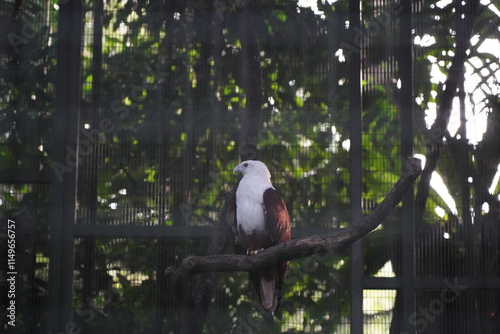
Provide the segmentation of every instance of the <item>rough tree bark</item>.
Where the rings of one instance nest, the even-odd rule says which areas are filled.
[[[320,253],[327,253],[332,254],[346,249],[353,243],[375,229],[379,225],[380,225],[401,200],[404,194],[410,189],[421,172],[421,163],[419,159],[409,157],[404,162],[402,175],[385,198],[372,213],[366,216],[357,224],[350,224],[350,227],[331,233],[296,239],[274,246],[252,256],[227,254],[201,256],[190,256],[184,259],[179,268],[170,267],[166,269],[166,274],[174,288],[183,295],[188,291],[189,296],[188,283],[193,276],[204,273],[202,277],[198,282],[203,285],[207,282],[206,278],[218,271],[253,271],[274,264]],[[225,241],[219,251],[225,250],[233,238],[231,230],[232,218],[234,211],[234,192],[229,197],[221,213],[222,218],[217,229],[220,239]],[[201,333],[203,323],[198,323],[196,327],[192,324],[200,321],[198,317],[191,317],[187,321],[185,317],[183,323],[190,322],[191,326],[184,324],[181,333]],[[208,307],[208,303],[196,305],[193,300],[191,305],[182,305],[192,308],[195,316],[198,311],[205,314]],[[213,284],[200,290],[201,293],[207,290],[213,291]],[[195,309],[200,306],[207,308],[205,309]]]

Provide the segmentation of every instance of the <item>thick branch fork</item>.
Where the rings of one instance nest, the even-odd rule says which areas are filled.
[[[369,233],[382,223],[402,199],[405,193],[410,189],[421,172],[421,163],[419,159],[411,157],[404,160],[402,174],[384,200],[377,206],[373,212],[363,217],[361,221],[355,223],[348,227],[331,233],[318,235],[291,240],[266,249],[254,255],[240,255],[230,254],[199,256],[190,256],[184,259],[179,268],[170,267],[165,271],[174,284],[184,282],[194,275],[207,272],[240,271],[254,271],[278,263],[317,254],[332,253],[344,250],[357,240]]]

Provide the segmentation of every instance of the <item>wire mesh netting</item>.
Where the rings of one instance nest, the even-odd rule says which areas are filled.
[[[35,171],[50,169],[50,150],[52,143],[50,117],[52,113],[54,100],[53,95],[54,85],[51,79],[54,74],[55,47],[49,41],[53,38],[56,27],[55,20],[46,2],[42,1],[30,1],[27,5],[17,9],[17,18],[14,22],[7,18],[11,16],[9,2],[0,7],[0,14],[5,25],[5,35],[2,33],[2,53],[0,57],[0,93],[2,97],[0,101],[1,111],[0,118],[2,135],[0,139],[1,160],[0,165],[2,169],[23,169]]]
[[[229,16],[222,22],[213,7],[195,11],[169,8],[160,11],[145,4],[144,13],[107,2],[101,11],[89,6],[83,49],[84,58],[83,67],[84,77],[80,140],[88,143],[89,153],[80,157],[78,224],[113,225],[212,226],[216,223],[223,194],[236,183],[231,171],[237,163],[238,141],[237,128],[241,121],[245,93],[241,85],[241,51],[238,22]],[[327,38],[326,31],[314,25],[332,25],[332,20],[324,21],[310,12],[302,18],[292,7],[255,15],[256,27],[271,19],[276,31],[259,31],[264,85],[282,82],[286,87],[268,90],[264,97],[263,126],[259,134],[261,157],[270,167],[274,184],[286,201],[296,227],[338,227],[348,221],[348,189],[342,181],[332,184],[328,176],[334,173],[348,180],[347,151],[341,144],[347,109],[327,91],[334,89],[347,95],[348,84],[340,88],[331,78],[340,75],[339,59],[332,57],[338,45]],[[342,268],[345,261],[336,260],[292,263],[282,306],[287,319],[282,326],[283,331],[322,331],[346,322],[346,311],[334,304],[337,297],[348,300],[345,273],[336,274],[337,279],[332,281],[329,268],[333,263]],[[100,270],[103,280],[113,281],[112,290],[134,289],[139,294],[149,294],[162,286],[162,271],[169,265],[177,264],[186,254],[203,254],[204,250],[195,252],[193,243],[170,239],[162,242],[174,258],[163,257],[161,262],[153,263],[153,276],[134,285],[133,274],[123,269],[125,260],[117,256],[117,269],[109,270],[109,255],[119,253],[112,244],[93,239],[82,239],[75,248],[85,255],[85,263]],[[206,324],[208,332],[230,332],[238,328],[257,330],[264,318],[246,274],[226,274],[221,277]],[[174,308],[174,292],[163,289],[154,296],[171,306],[160,310],[138,304],[134,314],[143,315],[148,310],[149,328],[168,332],[172,330],[179,314]],[[304,323],[305,310],[295,310],[298,303],[315,307],[319,313],[316,325]],[[80,279],[78,285],[87,296],[76,294],[76,303],[95,297],[100,289],[87,287]],[[145,328],[137,317],[129,316],[127,328]],[[106,313],[113,312],[122,300],[117,298],[104,307]],[[94,282],[85,265],[78,269],[78,276]],[[93,322],[85,327],[97,331],[108,325]],[[91,262],[101,251],[106,262]],[[127,250],[125,257],[132,259],[143,257]],[[276,39],[275,35],[287,35],[288,40]],[[184,243],[185,247],[173,248],[177,243]],[[113,130],[102,131],[103,125]]]
[[[222,23],[216,12],[210,8],[194,13],[181,13],[175,10],[157,11],[147,7],[148,15],[139,16],[130,8],[113,7],[108,3],[102,12],[88,11],[84,42],[84,64],[83,103],[80,139],[88,149],[89,154],[83,155],[80,167],[80,223],[95,224],[171,224],[202,225],[213,224],[216,219],[222,191],[227,190],[234,181],[231,171],[237,160],[237,126],[241,121],[244,97],[241,85],[241,59],[237,23],[229,18]],[[342,189],[335,190],[325,178],[333,172],[346,172],[346,158],[332,159],[329,155],[341,150],[341,133],[346,111],[335,107],[340,97],[332,101],[332,96],[324,93],[331,87],[331,75],[338,75],[338,61],[327,56],[318,61],[316,50],[334,49],[323,31],[311,25],[319,19],[312,15],[304,19],[296,15],[298,20],[286,20],[275,28],[285,31],[288,27],[297,30],[302,24],[306,29],[287,43],[274,39],[265,31],[260,36],[263,59],[263,75],[265,83],[277,80],[277,64],[281,65],[279,82],[286,82],[285,93],[278,90],[266,92],[263,114],[265,121],[259,135],[263,160],[270,164],[275,184],[283,194],[302,193],[310,199],[301,205],[307,212],[294,212],[295,223],[299,225],[310,219],[318,219],[317,225],[336,227],[348,217],[331,218],[342,214]],[[278,11],[270,15],[256,15],[257,20],[279,20],[287,15]],[[310,77],[295,70],[298,65],[309,66],[315,74]],[[117,18],[122,16],[134,23],[132,28]],[[285,125],[290,122],[297,124],[295,130]],[[296,203],[287,201],[292,212]],[[293,50],[285,54],[278,51]],[[294,97],[291,102],[284,97]],[[223,124],[236,124],[230,127]]]
[[[253,27],[258,44],[262,81],[262,107],[257,139],[259,156],[269,167],[274,185],[285,200],[292,219],[293,238],[352,226],[358,201],[361,215],[371,214],[399,178],[405,136],[412,135],[411,148],[427,167],[406,204],[399,204],[382,224],[349,251],[291,260],[282,297],[281,318],[271,323],[262,308],[246,273],[228,272],[219,274],[203,330],[207,333],[350,333],[361,327],[364,333],[496,333],[499,329],[500,220],[498,82],[499,78],[498,6],[487,1],[383,1],[252,2]],[[246,1],[83,1],[81,37],[78,56],[65,49],[63,33],[78,26],[77,22],[58,27],[57,19],[72,14],[62,10],[75,2],[7,1],[0,6],[0,109],[0,181],[2,310],[11,285],[7,279],[9,224],[16,223],[16,317],[18,332],[40,333],[70,330],[86,333],[169,333],[178,332],[183,315],[179,307],[179,295],[163,274],[168,266],[178,266],[187,255],[206,255],[213,227],[218,223],[224,196],[238,181],[231,171],[238,162],[241,129],[250,88],[245,87],[244,28],[239,12]],[[65,82],[78,93],[77,101],[67,102],[58,83]],[[57,128],[56,123],[70,124],[75,109],[80,109],[75,127]],[[77,72],[59,73],[73,57]],[[355,137],[357,126],[361,129],[359,144]],[[361,166],[362,176],[352,171]]]

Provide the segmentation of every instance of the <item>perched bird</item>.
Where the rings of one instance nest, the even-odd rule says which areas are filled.
[[[243,162],[234,168],[233,172],[240,172],[243,176],[236,190],[236,241],[235,248],[237,253],[247,254],[253,254],[267,248],[289,240],[291,236],[290,218],[284,201],[272,185],[270,172],[263,162],[255,160],[249,160]],[[284,262],[272,267],[249,273],[251,281],[264,308],[271,312],[276,311],[280,304],[281,292],[287,268],[288,262]]]

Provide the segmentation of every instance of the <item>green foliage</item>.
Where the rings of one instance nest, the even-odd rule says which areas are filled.
[[[94,31],[99,14],[91,11],[94,2],[88,0],[82,54],[82,95],[79,136],[81,148],[89,150],[79,158],[78,224],[115,225],[213,226],[217,220],[224,193],[237,183],[231,169],[238,163],[239,130],[246,101],[242,75],[241,27],[236,15],[240,2],[211,1],[113,1],[105,1],[102,37]],[[254,1],[253,7],[264,89],[260,130],[258,138],[260,158],[270,167],[274,184],[286,201],[295,227],[345,227],[350,220],[349,109],[350,85],[347,62],[340,55],[343,43],[351,43],[346,24],[349,19],[348,2],[318,2],[319,14],[307,8],[298,8],[296,1]],[[169,291],[161,275],[166,266],[177,265],[188,253],[205,254],[208,240],[125,240],[77,239],[75,257],[75,319],[80,326],[93,333],[109,331],[141,333],[163,328],[163,332],[173,332],[179,316],[173,291]],[[50,172],[54,91],[57,10],[53,6],[43,7],[37,0],[24,3],[12,29],[18,41],[1,50],[0,65],[0,169],[23,168]],[[345,323],[349,313],[349,259],[345,253],[330,258],[318,257],[292,262],[284,293],[283,317],[280,324],[268,324],[245,274],[228,273],[221,275],[204,331],[226,333],[249,330],[295,332],[335,332]],[[363,2],[363,81],[363,200],[366,214],[381,201],[400,173],[400,134],[398,72],[410,69],[398,69],[398,17],[390,7]],[[460,210],[452,213],[443,198],[432,190],[424,217],[426,231],[446,231],[458,240],[454,245],[466,250],[467,235],[457,223],[473,207],[476,221],[488,232],[487,243],[495,245],[498,232],[492,228],[498,208],[498,184],[488,193],[500,159],[498,147],[500,122],[498,94],[478,83],[474,91],[485,90],[482,98],[474,103],[473,114],[486,114],[487,130],[479,142],[462,141],[450,133],[437,169]],[[446,76],[456,51],[457,33],[449,30],[456,20],[452,4],[441,7],[434,1],[426,1],[415,15],[414,70],[416,153],[426,154],[428,119],[433,106],[440,103],[443,82],[436,79],[437,70]],[[468,60],[469,76],[492,88],[498,79],[497,57],[491,52],[478,51],[485,40],[496,38],[498,17],[483,5],[475,23],[475,33]],[[364,250],[367,277],[375,275],[390,260],[397,274],[399,267],[398,257],[400,214],[398,209],[385,224],[366,239]],[[23,208],[47,202],[47,190],[32,204],[33,186],[17,185],[3,188],[0,210],[6,217]],[[47,272],[47,212],[34,210],[41,219],[35,230],[46,237],[35,246],[39,271]],[[12,12],[10,1],[1,7],[2,20]],[[43,284],[31,282],[31,288],[46,296]],[[381,26],[379,34],[368,33],[375,23]],[[445,208],[445,216],[439,216],[435,207]],[[456,166],[467,163],[468,174]],[[489,203],[490,212],[482,210],[483,203]],[[469,189],[470,198],[463,198],[464,189]],[[494,264],[488,273],[499,274]]]

